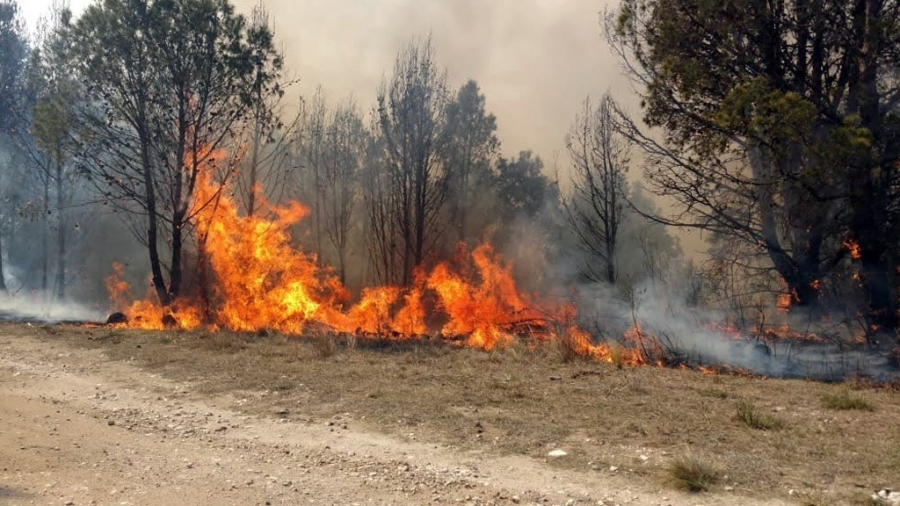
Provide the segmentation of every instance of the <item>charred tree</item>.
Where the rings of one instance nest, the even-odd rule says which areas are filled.
[[[582,111],[575,119],[566,138],[566,144],[572,164],[572,191],[563,201],[566,218],[581,248],[588,257],[582,269],[583,276],[592,281],[604,281],[613,285],[617,280],[616,261],[619,234],[626,198],[626,175],[630,161],[630,144],[616,130],[613,122],[614,106],[612,97],[606,94],[595,108],[589,98],[585,100]],[[598,263],[606,267],[601,271],[596,270]]]

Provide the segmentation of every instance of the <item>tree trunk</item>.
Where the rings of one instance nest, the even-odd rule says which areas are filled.
[[[773,169],[769,166],[771,162],[759,146],[750,146],[748,150],[748,156],[757,186],[756,192],[761,222],[761,232],[765,249],[776,271],[785,283],[791,296],[792,306],[813,307],[818,304],[819,293],[814,284],[819,278],[819,250],[808,238],[794,237],[803,247],[795,248],[798,258],[793,258],[782,245],[778,233],[778,227],[773,206],[774,194],[770,174]]]
[[[888,193],[889,181],[886,176],[893,170],[891,161],[881,163],[873,151],[872,156],[860,158],[854,172],[851,197],[852,231],[858,243],[860,254],[861,276],[867,300],[869,322],[881,330],[890,332],[898,326],[898,305],[894,289],[891,285],[889,242],[890,199]],[[878,146],[882,135],[880,105],[881,98],[878,90],[879,66],[877,55],[884,36],[876,25],[881,13],[883,0],[857,0],[853,13],[855,27],[860,35],[857,45],[857,73],[849,89],[851,107],[858,111],[862,126],[868,130],[873,139],[873,145]]]
[[[45,174],[43,199],[44,197],[44,225],[42,235],[42,257],[41,288],[44,297],[47,297],[49,269],[49,247],[50,219],[49,198],[50,179],[48,170]]]
[[[3,256],[2,237],[3,235],[1,230],[0,233],[0,294],[4,295],[8,294],[8,289],[5,283],[5,278]]]
[[[66,235],[67,230],[66,215],[67,215],[65,197],[64,199],[63,169],[62,164],[58,162],[56,173],[57,210],[58,214],[57,247],[58,245],[57,256],[56,295],[58,300],[63,300],[65,296],[66,282]]]
[[[247,216],[251,217],[255,214],[256,198],[256,188],[258,177],[259,154],[261,141],[261,135],[259,121],[258,117],[254,129],[252,150],[249,171],[249,191],[247,207]]]
[[[163,277],[162,268],[158,247],[158,240],[159,226],[156,205],[156,198],[153,174],[149,151],[149,143],[146,132],[141,132],[140,136],[143,171],[148,219],[147,245],[150,259],[153,286],[160,302],[164,306],[168,306],[172,301]]]
[[[180,211],[175,213],[173,221],[172,239],[170,280],[169,295],[170,301],[174,301],[180,294],[183,276],[182,261],[183,246],[185,217],[186,213]]]

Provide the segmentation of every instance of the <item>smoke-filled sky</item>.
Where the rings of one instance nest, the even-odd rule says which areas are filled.
[[[368,108],[374,104],[377,86],[390,73],[399,47],[416,37],[433,37],[439,63],[447,67],[449,82],[455,88],[471,77],[477,81],[486,95],[488,108],[497,115],[500,139],[507,157],[523,149],[535,149],[550,166],[554,155],[564,149],[563,137],[582,100],[588,93],[598,96],[608,89],[621,92],[628,89],[615,61],[605,47],[598,20],[607,0],[304,0],[268,0],[268,5],[279,40],[283,43],[288,65],[301,81],[300,91],[308,95],[320,84],[332,100],[352,93],[361,107]],[[240,0],[238,6],[249,9],[255,0]]]
[[[291,94],[310,96],[320,84],[332,102],[351,94],[366,113],[374,103],[377,88],[385,75],[389,75],[398,49],[415,37],[433,37],[439,63],[447,68],[450,85],[455,88],[470,78],[478,81],[487,97],[487,106],[497,117],[503,152],[509,157],[524,149],[535,150],[550,168],[557,153],[561,166],[565,165],[563,136],[586,94],[597,96],[608,90],[621,94],[629,92],[615,60],[606,49],[599,23],[600,13],[610,0],[269,0],[265,1],[292,76],[300,80]],[[31,26],[49,10],[52,0],[19,1]],[[259,0],[233,0],[242,12],[248,13]],[[77,15],[91,0],[69,0]]]

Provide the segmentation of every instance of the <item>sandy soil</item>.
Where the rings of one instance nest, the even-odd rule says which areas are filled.
[[[289,421],[277,416],[249,417],[227,409],[239,400],[236,396],[210,397],[193,392],[191,384],[177,384],[123,361],[110,361],[101,350],[88,350],[67,344],[64,336],[9,334],[0,326],[0,504],[119,505],[206,504],[210,505],[351,504],[504,504],[689,505],[777,505],[785,502],[752,500],[729,493],[690,495],[670,490],[648,480],[614,474],[570,471],[527,457],[497,457],[475,452],[463,452],[424,441],[399,441],[380,434],[348,415],[323,423]]]

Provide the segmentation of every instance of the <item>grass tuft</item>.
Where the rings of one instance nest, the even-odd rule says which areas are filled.
[[[821,397],[826,408],[834,410],[851,410],[874,411],[876,407],[861,397],[852,395],[848,391],[843,391],[839,393],[828,393]]]
[[[611,341],[608,345],[610,356],[611,362],[616,368],[621,369],[625,366],[626,358],[626,348],[617,342]]]
[[[691,454],[685,454],[673,460],[666,468],[666,481],[673,487],[678,489],[695,493],[706,491],[719,480],[720,474],[714,465],[699,458]]]
[[[316,351],[316,354],[319,358],[324,359],[334,356],[338,351],[338,344],[333,334],[329,333],[320,333],[314,337],[314,347]]]
[[[760,412],[750,401],[739,401],[736,406],[736,417],[738,421],[751,428],[759,430],[771,430],[780,428],[784,425],[781,420],[771,415]]]

